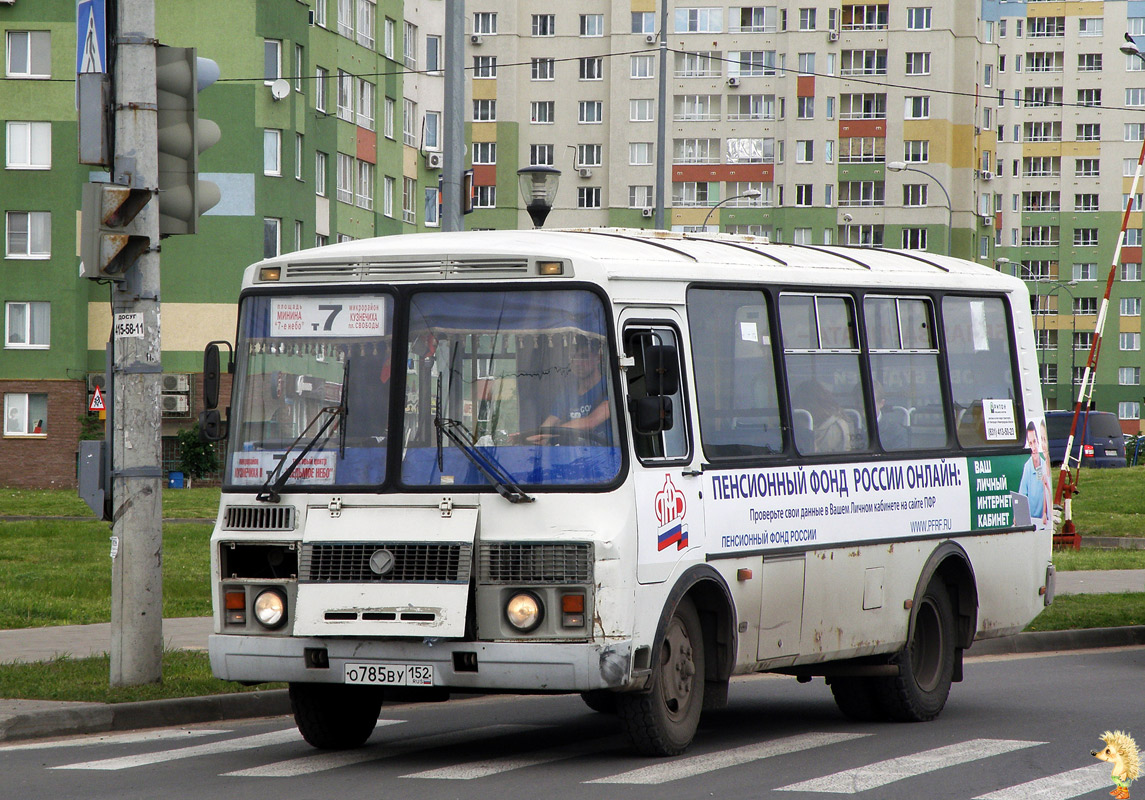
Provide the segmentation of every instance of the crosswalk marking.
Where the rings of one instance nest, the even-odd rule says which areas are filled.
[[[51,768],[61,770],[119,770],[194,757],[252,749],[302,740],[296,727],[278,731],[158,752],[65,765]]]
[[[770,757],[804,751],[809,749],[866,737],[871,734],[855,733],[808,733],[707,754],[689,757],[669,762],[662,762],[615,775],[584,782],[591,784],[633,784],[652,785],[666,783]]]
[[[162,729],[129,733],[43,741],[6,745],[0,745],[0,752],[23,750],[61,749],[90,746],[127,744],[142,741],[161,741],[175,739],[191,738],[230,733],[230,730],[200,729]]]
[[[224,773],[223,777],[259,777],[270,778],[293,777],[321,772],[364,762],[386,759],[420,750],[470,743],[479,738],[531,729],[535,726],[503,724],[414,738],[398,743],[388,743],[347,751],[327,753],[316,753],[256,767]]]
[[[519,756],[510,756],[443,767],[400,776],[404,778],[467,780],[486,777],[501,773],[568,759],[621,746],[623,742],[623,737],[608,737],[608,739],[583,742],[551,748]]]
[[[882,761],[781,787],[777,791],[802,791],[853,794],[941,769],[1042,744],[1043,742],[989,739],[971,740]]]
[[[973,800],[1065,800],[1083,795],[1101,788],[1113,786],[1110,765],[1103,763],[1096,763],[1091,765],[1031,781],[978,796]]]

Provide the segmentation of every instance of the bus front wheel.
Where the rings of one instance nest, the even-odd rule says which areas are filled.
[[[356,748],[365,743],[375,728],[382,704],[382,689],[319,683],[289,683],[289,697],[296,724],[304,739],[315,748],[336,750]]]
[[[928,721],[938,716],[948,697],[953,677],[955,660],[955,622],[952,603],[946,585],[936,577],[928,586],[916,608],[913,632],[907,645],[896,658],[900,671],[897,677],[886,679],[880,686],[880,707],[893,719],[901,721]]]
[[[666,628],[660,646],[659,664],[654,670],[651,692],[619,695],[617,699],[617,714],[635,748],[645,755],[662,756],[678,755],[686,750],[695,735],[703,705],[705,673],[704,645],[699,617],[691,600],[684,598],[676,608]]]

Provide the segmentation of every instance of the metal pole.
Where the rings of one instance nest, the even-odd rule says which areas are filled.
[[[657,123],[657,138],[655,148],[655,204],[654,227],[660,230],[666,230],[665,218],[666,192],[665,180],[666,158],[665,149],[666,145],[667,91],[667,46],[668,4],[667,0],[661,0],[660,7],[659,36],[659,61]]]
[[[157,682],[161,679],[162,633],[162,570],[160,396],[161,376],[159,218],[157,195],[136,216],[137,231],[149,237],[153,247],[138,258],[126,280],[115,284],[112,301],[114,320],[112,378],[115,407],[112,470],[113,499],[110,682],[115,687]],[[158,186],[156,88],[156,53],[154,0],[119,0],[112,48],[115,53],[115,148],[112,181],[137,188],[154,189]]]
[[[464,110],[464,70],[465,0],[446,0],[445,36],[444,143],[442,181],[442,209],[441,230],[446,231],[459,231],[463,229],[463,214],[461,206],[462,173],[465,169]]]

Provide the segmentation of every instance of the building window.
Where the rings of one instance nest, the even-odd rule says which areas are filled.
[[[384,104],[383,131],[385,137],[391,140],[395,138],[395,126],[396,100],[390,97],[384,97]]]
[[[406,67],[411,70],[418,70],[417,57],[418,27],[407,21],[403,23],[403,62]]]
[[[326,0],[318,0],[314,4],[315,25],[325,28],[327,25],[327,4]]]
[[[796,206],[801,207],[810,207],[814,205],[813,194],[813,184],[798,184],[795,186],[796,192]]]
[[[928,119],[930,116],[930,96],[909,96],[905,98],[905,102],[904,119]]]
[[[535,37],[550,37],[555,35],[555,15],[551,14],[533,14],[531,20],[531,34]]]
[[[478,79],[495,79],[497,76],[497,60],[496,56],[484,55],[486,56],[475,56],[473,60],[474,64],[473,71],[473,78]]]
[[[1140,338],[1141,334],[1137,332],[1122,332],[1119,336],[1119,349],[1122,351],[1140,351]]]
[[[51,169],[51,122],[41,122],[9,121],[6,126],[7,130],[6,140],[7,144],[6,166],[10,169]]]
[[[473,122],[492,121],[496,121],[496,99],[475,99],[473,102]]]
[[[631,17],[631,33],[638,34],[646,34],[655,33],[656,27],[656,17],[655,12],[649,12],[632,12]]]
[[[1088,18],[1084,17],[1079,19],[1079,36],[1084,37],[1095,37],[1103,35],[1103,18],[1099,17]]]
[[[417,110],[417,104],[409,98],[403,98],[403,117],[402,121],[403,135],[403,143],[411,147],[416,146],[417,138],[416,128],[418,115]]]
[[[353,0],[337,0],[337,28],[339,35],[348,38],[353,38]]]
[[[1118,405],[1118,418],[1124,420],[1136,420],[1140,418],[1140,403],[1136,401],[1121,401]]]
[[[551,144],[532,144],[530,147],[530,165],[534,166],[538,165],[549,166],[554,166],[554,146]]]
[[[315,71],[315,109],[322,113],[326,113],[327,109],[327,86],[328,70],[322,67],[318,66]]]
[[[439,190],[435,187],[429,187],[424,189],[424,222],[427,227],[440,227],[440,202],[441,202]]]
[[[281,71],[282,41],[278,40],[270,39],[264,39],[264,83],[269,85],[282,76]]]
[[[315,192],[317,196],[325,197],[327,194],[327,172],[328,154],[321,151],[316,151],[315,166]]]
[[[7,393],[4,397],[4,436],[42,436],[47,434],[47,394],[19,393]]]
[[[402,218],[404,223],[411,224],[416,224],[416,211],[415,207],[417,191],[417,187],[415,179],[408,177],[403,177],[402,208]]]
[[[1139,282],[1141,279],[1141,263],[1128,262],[1121,264],[1120,279],[1125,282]]]
[[[604,34],[604,18],[603,14],[580,14],[579,36],[584,37],[602,37]]]
[[[394,61],[395,47],[396,23],[392,18],[384,18],[383,37],[383,52],[386,58]]]
[[[924,207],[928,205],[928,184],[903,184],[903,205],[906,207]]]
[[[577,207],[583,209],[597,209],[601,207],[601,187],[597,186],[588,187],[582,186],[578,188],[578,196]]]
[[[578,121],[583,124],[600,124],[603,120],[603,105],[601,101],[579,101]]]
[[[1140,385],[1140,367],[1120,367],[1118,371],[1119,385],[1135,386]]]
[[[1073,245],[1089,247],[1098,245],[1098,228],[1080,228],[1074,230]]]
[[[533,58],[531,61],[531,80],[536,81],[549,81],[554,79],[554,59],[550,58]]]
[[[337,176],[336,197],[338,201],[350,204],[354,203],[354,159],[349,155],[342,153],[337,153]]]
[[[497,32],[497,12],[474,12],[473,29],[473,33],[483,35],[495,35]]]
[[[904,160],[909,163],[928,163],[929,159],[929,140],[904,140]]]
[[[603,80],[603,57],[588,57],[579,59],[579,80],[586,81],[596,81]]]
[[[723,8],[679,8],[675,8],[674,22],[674,33],[722,33]]]
[[[386,175],[383,181],[383,213],[385,217],[393,218],[393,203],[395,188],[395,181],[393,177]]]
[[[927,246],[927,228],[904,228],[902,231],[902,249],[909,250],[926,250]]]
[[[356,206],[371,211],[374,207],[374,182],[375,166],[369,162],[358,160],[357,167]]]
[[[932,22],[932,11],[931,7],[911,7],[907,9],[907,30],[930,30]]]
[[[653,204],[653,187],[649,185],[629,185],[629,208],[650,208]]]
[[[554,121],[555,106],[554,101],[531,101],[531,123],[536,124],[552,124]]]
[[[437,35],[427,35],[425,47],[425,68],[427,72],[433,74],[441,71],[442,67],[441,62],[441,55],[442,37]]]
[[[577,163],[578,167],[598,167],[602,166],[602,146],[599,144],[582,144],[577,146]]]
[[[281,220],[277,218],[264,218],[264,247],[263,258],[271,258],[279,255],[281,251]]]
[[[655,101],[651,99],[630,99],[630,121],[636,122],[643,121],[653,121],[655,112]]]
[[[274,129],[264,129],[264,175],[271,176],[281,176],[281,137],[282,131]]]
[[[353,107],[353,89],[354,79],[351,74],[343,70],[338,70],[337,79],[337,114],[339,118],[350,122],[354,122]]]
[[[472,163],[475,165],[487,165],[496,164],[497,160],[497,146],[496,142],[474,142],[472,146]]]
[[[928,52],[908,52],[905,57],[906,59],[906,74],[914,76],[921,75],[929,75],[931,70],[930,65],[930,58],[931,54]]]
[[[6,213],[6,256],[10,258],[33,259],[45,259],[51,256],[51,212],[23,212],[11,211]]]
[[[440,135],[440,130],[441,112],[435,111],[426,111],[424,118],[424,137],[423,146],[425,150],[440,150],[441,146]]]
[[[490,209],[496,207],[497,194],[495,185],[481,185],[474,187],[474,208],[479,208]]]
[[[797,100],[797,119],[804,120],[814,119],[815,97],[799,97]]]
[[[5,348],[18,349],[47,349],[50,345],[50,302],[8,302],[6,306]]]
[[[7,76],[13,78],[49,78],[51,73],[50,31],[8,31],[7,36]]]
[[[653,155],[654,151],[652,142],[629,142],[629,161],[630,165],[651,165],[653,162]]]
[[[294,175],[297,180],[302,180],[302,166],[304,147],[303,134],[297,132],[295,136],[294,169]]]
[[[633,79],[649,79],[655,77],[654,57],[651,55],[635,55],[630,57],[630,77]]]
[[[374,106],[375,88],[373,84],[361,78],[357,78],[357,110],[356,121],[358,126],[372,131],[375,127]]]

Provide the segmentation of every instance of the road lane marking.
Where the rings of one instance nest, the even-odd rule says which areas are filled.
[[[81,763],[52,767],[59,770],[120,770],[194,757],[246,750],[291,742],[301,741],[301,735],[295,727],[256,735],[169,750],[124,757],[90,761]]]
[[[1038,745],[1045,742],[990,739],[975,739],[882,761],[781,787],[776,791],[802,791],[853,794],[938,770]]]
[[[1104,763],[1095,764],[1027,782],[976,797],[974,800],[1066,800],[1086,794],[1105,787],[1113,787],[1109,765]]]
[[[231,733],[231,730],[199,729],[194,730],[184,729],[161,729],[122,734],[91,736],[80,738],[62,739],[18,744],[0,745],[0,752],[24,750],[58,749],[102,745],[114,745],[132,743],[143,741],[163,741],[173,739],[190,738]]]
[[[560,746],[523,755],[508,756],[438,768],[400,776],[406,778],[464,780],[470,780],[567,759],[615,748],[622,746],[624,741],[622,737],[609,737],[605,739]]]
[[[808,749],[863,738],[872,734],[854,733],[808,733],[707,754],[689,757],[669,762],[659,761],[655,764],[615,775],[584,782],[590,784],[631,784],[654,785],[692,777],[714,771],[771,757],[804,751]]]
[[[224,773],[223,777],[252,777],[279,778],[306,775],[370,761],[381,760],[422,750],[472,743],[476,739],[531,729],[536,726],[504,724],[431,735],[406,740],[399,744],[385,742],[354,750],[338,752],[320,752],[260,766]]]

